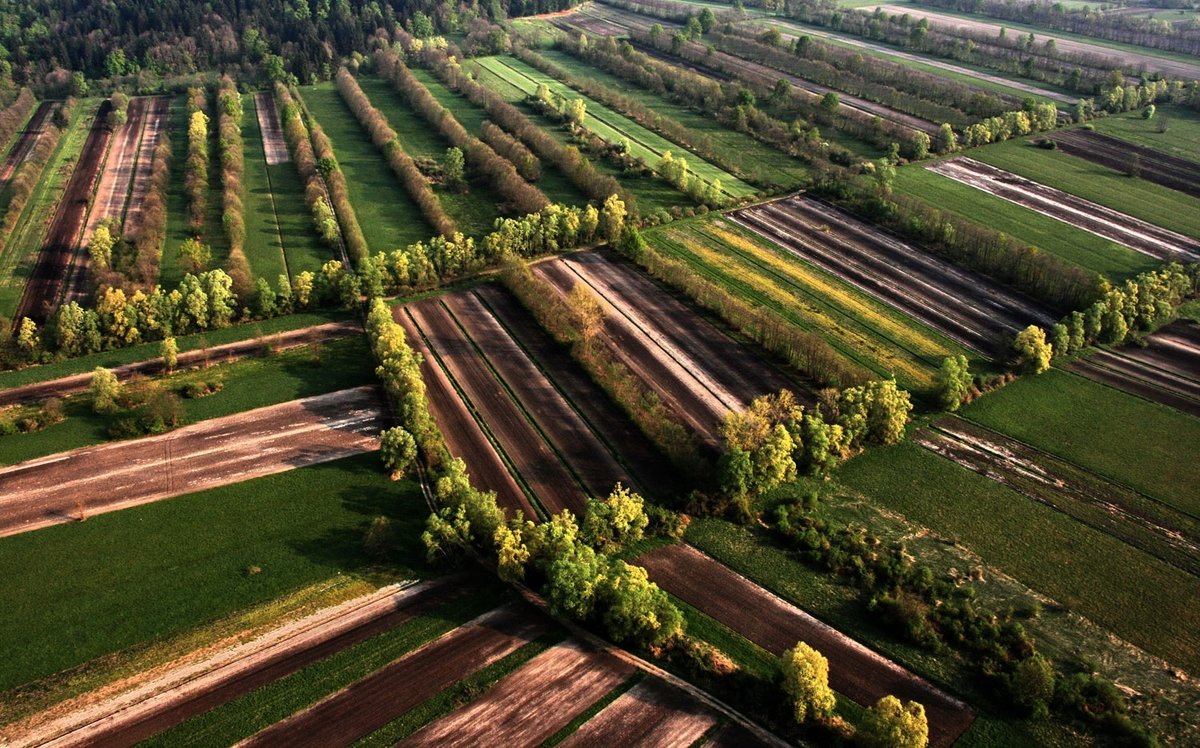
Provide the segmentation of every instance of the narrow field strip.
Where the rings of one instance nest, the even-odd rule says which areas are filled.
[[[717,723],[717,716],[684,694],[655,679],[645,679],[608,706],[560,744],[566,748],[605,748],[614,744],[629,748],[687,748],[697,744]]]
[[[1139,177],[1168,188],[1179,191],[1200,199],[1200,164],[1141,146],[1097,132],[1081,129],[1056,132],[1051,138],[1064,152],[1115,170],[1135,170]]]
[[[299,400],[187,426],[164,435],[82,449],[21,463],[0,470],[0,537],[34,530],[55,523],[78,521],[81,516],[99,514],[349,456],[378,448],[378,435],[386,420],[376,388],[364,387]]]
[[[259,91],[254,94],[254,106],[260,131],[262,135],[262,144],[266,160],[268,166],[274,166],[290,161],[290,155],[282,132],[282,128],[273,94],[268,91]]]
[[[5,156],[4,160],[0,167],[0,192],[4,191],[20,165],[24,163],[32,152],[35,145],[47,128],[47,124],[62,105],[58,102],[42,101],[17,136],[17,140]]]
[[[123,212],[123,235],[127,238],[136,237],[140,231],[145,200],[149,190],[153,167],[153,156],[162,136],[168,125],[170,100],[165,97],[155,97],[149,101],[136,161],[129,197]]]
[[[241,96],[244,113],[241,129],[245,167],[243,192],[244,196],[245,254],[254,275],[266,279],[273,284],[280,275],[294,276],[286,262],[283,233],[278,223],[277,212],[268,167],[270,162],[264,150],[265,138],[259,124],[264,115],[257,111],[258,98],[248,94]]]

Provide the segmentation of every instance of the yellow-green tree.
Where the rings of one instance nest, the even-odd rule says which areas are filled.
[[[896,696],[889,695],[882,698],[868,711],[856,734],[857,742],[864,748],[925,748],[928,744],[928,725],[925,711],[922,705],[916,702],[902,703]]]
[[[789,697],[795,719],[800,723],[825,718],[832,714],[836,701],[828,680],[829,667],[827,659],[819,652],[802,641],[781,655],[781,665],[783,676],[783,686]]]

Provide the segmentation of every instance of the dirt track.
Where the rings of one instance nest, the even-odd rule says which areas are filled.
[[[1140,178],[1200,198],[1200,164],[1097,132],[1078,129],[1055,132],[1051,137],[1062,151],[1124,173],[1131,168],[1131,157],[1136,157],[1137,173]]]
[[[0,468],[0,537],[77,519],[81,500],[88,516],[354,455],[378,448],[378,432],[387,425],[378,390],[370,386],[303,399],[190,425],[159,436],[84,448]]]
[[[404,587],[391,586],[301,618],[197,660],[185,660],[139,679],[136,687],[97,699],[88,693],[53,711],[63,715],[48,721],[41,715],[12,727],[11,735],[21,734],[14,746],[121,748],[138,743],[268,683],[284,678],[308,665],[389,630],[460,595],[473,587],[470,580],[460,575]]]
[[[537,746],[570,723],[572,719],[633,674],[633,667],[606,654],[597,652],[574,640],[570,640],[542,653],[496,684],[479,699],[431,724],[398,745],[409,747],[443,748],[449,746],[503,745],[512,746]]]
[[[929,720],[930,746],[950,746],[973,722],[974,714],[967,705],[942,692],[934,686],[786,602],[688,545],[663,546],[639,557],[635,562],[646,568],[652,579],[664,589],[774,654],[779,654],[803,640],[827,657],[830,665],[829,680],[833,689],[862,705],[871,705],[884,695],[893,694],[904,700],[915,700],[924,705]]]
[[[273,95],[269,92],[257,92],[254,97],[267,165],[275,165],[289,162],[290,157],[283,134]]]
[[[361,325],[354,321],[344,321],[287,331],[252,339],[181,353],[177,356],[177,370],[197,365],[217,364],[266,354],[267,350],[278,351],[317,343],[332,339],[362,333]],[[87,391],[93,373],[86,373],[0,390],[0,407],[52,397],[62,397]],[[162,360],[157,358],[111,368],[120,381],[125,381],[136,375],[153,375],[163,372]]]
[[[1200,260],[1200,242],[1185,236],[990,165],[964,156],[937,162],[926,167],[936,173],[1116,242],[1161,261],[1181,260],[1187,262]]]
[[[29,317],[39,324],[44,323],[59,301],[76,255],[89,203],[111,135],[105,124],[110,105],[106,100],[100,105],[71,177],[45,236],[41,250],[24,289],[15,319]]]
[[[715,715],[681,692],[653,678],[643,681],[615,700],[560,744],[566,748],[606,748],[615,744],[627,748],[687,748],[695,744],[717,721]]]
[[[150,99],[137,158],[137,162],[123,223],[123,235],[127,238],[134,238],[139,232],[145,200],[149,189],[153,166],[153,157],[168,121],[170,102],[165,96]]]
[[[895,239],[839,211],[816,202],[797,196],[730,213],[731,218],[798,256],[966,346],[986,355],[993,355],[1004,338],[1032,323],[1048,327],[1055,321],[1040,305],[981,275],[953,265],[914,246]]]
[[[21,133],[17,142],[9,152],[0,168],[0,188],[6,186],[22,163],[26,160],[44,131],[53,114],[61,105],[56,102],[42,101]]]
[[[423,646],[307,709],[258,733],[239,745],[270,747],[285,745],[330,748],[348,745],[379,728],[472,673],[512,653],[544,632],[546,627],[545,619],[525,607],[507,606],[470,622]]]

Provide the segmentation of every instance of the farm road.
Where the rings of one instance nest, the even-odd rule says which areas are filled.
[[[641,556],[635,562],[647,569],[652,580],[665,590],[773,653],[780,654],[802,640],[827,657],[830,665],[829,680],[833,689],[863,705],[872,705],[881,697],[892,694],[904,700],[915,700],[924,705],[929,719],[930,745],[941,748],[951,745],[974,722],[974,713],[967,705],[745,578],[710,557],[685,544],[660,547]]]
[[[87,745],[91,748],[124,748],[149,738],[268,683],[284,678],[308,665],[389,630],[468,591],[474,586],[464,577],[458,575],[404,587],[392,585],[268,630],[250,639],[199,657],[188,657],[140,677],[136,686],[116,693],[88,693],[22,723],[0,731],[0,739],[20,734],[11,745],[16,748],[35,745],[56,748]]]
[[[1189,262],[1200,260],[1200,243],[1188,237],[1013,173],[967,157],[959,157],[937,162],[926,167],[933,172],[1116,242],[1161,261],[1179,260]]]
[[[496,610],[460,627],[425,645],[314,705],[262,731],[240,744],[243,748],[306,745],[334,748],[349,745],[383,726],[462,679],[514,652],[546,631],[546,619],[523,605],[511,605]],[[532,697],[543,699],[545,694],[533,692]],[[479,727],[486,729],[490,723],[485,719]]]
[[[208,365],[233,361],[264,354],[268,345],[273,352],[309,345],[363,332],[357,321],[344,321],[296,329],[256,338],[180,353],[177,357],[177,369],[198,365]],[[0,390],[0,407],[52,397],[60,398],[86,391],[93,374],[89,372]],[[126,381],[136,375],[151,375],[163,372],[162,359],[157,358],[111,368],[120,381]]]
[[[0,537],[77,519],[80,501],[87,516],[102,513],[341,458],[378,449],[378,434],[387,422],[378,391],[370,386],[303,399],[190,425],[159,436],[84,448],[0,469]]]

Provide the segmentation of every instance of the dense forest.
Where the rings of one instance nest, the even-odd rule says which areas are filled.
[[[158,80],[218,68],[240,67],[243,72],[278,79],[290,74],[302,82],[333,75],[337,57],[366,49],[368,36],[378,29],[401,23],[417,37],[466,29],[475,21],[558,10],[575,4],[577,0],[461,0],[455,4],[428,0],[213,0],[201,3],[184,0],[157,0],[151,4],[134,0],[0,0],[0,62],[13,80],[50,94],[81,93],[86,80],[130,77],[138,79],[139,88],[149,88]]]

